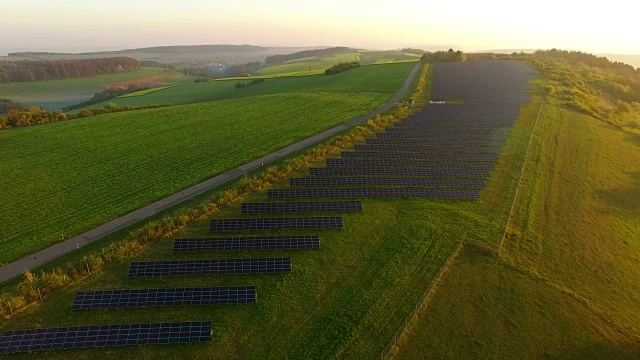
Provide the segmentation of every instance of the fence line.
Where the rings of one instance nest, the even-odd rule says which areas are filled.
[[[466,233],[461,241],[453,248],[441,267],[415,305],[411,312],[406,316],[404,321],[398,330],[395,332],[393,337],[381,352],[381,360],[384,360],[395,346],[398,340],[405,331],[412,319],[417,313],[425,302],[430,296],[444,273],[449,267],[453,260],[459,253],[464,246],[466,239]]]

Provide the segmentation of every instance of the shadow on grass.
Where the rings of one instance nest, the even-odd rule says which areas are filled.
[[[613,189],[602,190],[598,192],[598,196],[605,201],[615,209],[615,211],[620,213],[620,215],[630,216],[640,218],[640,171],[635,172],[630,174],[633,185],[629,187]]]

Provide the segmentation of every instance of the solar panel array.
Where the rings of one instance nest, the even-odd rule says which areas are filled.
[[[502,142],[498,140],[486,139],[469,139],[465,140],[461,139],[438,139],[416,138],[412,139],[374,138],[365,139],[366,144],[405,144],[425,146],[433,146],[435,147],[447,145],[452,146],[462,146],[466,145],[475,147],[484,146],[492,147],[495,146],[501,146]]]
[[[256,299],[256,286],[221,286],[219,287],[181,288],[163,288],[120,290],[92,291],[77,292],[72,306],[74,310],[103,308],[120,308],[166,306],[193,305],[232,304],[255,303]]]
[[[203,342],[209,341],[211,337],[211,321],[202,321],[198,322],[146,323],[82,326],[17,330],[6,331],[0,335],[0,353],[14,353],[61,349],[71,349],[154,344],[169,344]]]
[[[299,229],[334,229],[343,227],[342,217],[308,217],[304,218],[241,218],[229,219],[211,220],[210,231],[231,231],[254,230],[276,230]]]
[[[484,169],[491,170],[496,166],[491,162],[465,162],[459,161],[451,162],[405,159],[350,159],[339,158],[335,159],[326,159],[326,167],[382,167],[413,168],[429,168],[452,169],[460,168],[471,169]]]
[[[418,168],[395,168],[373,167],[366,168],[364,167],[355,167],[351,168],[345,167],[336,167],[334,168],[309,168],[310,175],[315,176],[339,176],[343,175],[354,176],[394,176],[417,177],[449,177],[472,178],[490,178],[490,173],[486,170],[479,170],[475,169],[471,170],[463,169],[436,169],[426,168],[422,169]]]
[[[275,236],[253,237],[206,238],[188,239],[175,239],[173,251],[178,252],[213,251],[252,250],[280,250],[303,249],[316,249],[320,247],[320,241],[318,236],[313,235],[309,236]]]
[[[288,189],[268,190],[268,199],[312,198],[426,198],[449,199],[479,199],[479,192],[475,190],[445,189],[409,188],[341,188],[337,189],[325,188],[303,188],[299,189]]]
[[[312,177],[308,178],[290,178],[290,187],[310,187],[353,186],[405,186],[410,187],[414,186],[437,187],[483,188],[485,184],[483,180],[467,179],[443,178],[421,178],[399,177]]]
[[[131,262],[128,277],[174,276],[200,275],[233,274],[270,273],[291,272],[291,262],[290,258],[239,258],[237,259],[214,259],[192,260],[159,261],[151,262]]]
[[[315,212],[335,212],[340,211],[345,212],[362,211],[362,203],[358,201],[335,201],[333,202],[312,202],[280,203],[242,203],[242,214],[282,213],[292,213]]]

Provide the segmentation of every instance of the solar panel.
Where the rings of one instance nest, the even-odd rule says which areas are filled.
[[[170,344],[200,342],[208,342],[211,337],[211,321],[200,321],[198,322],[154,323],[145,323],[101,325],[30,329],[5,331],[0,337],[0,353],[14,353],[60,349],[85,348],[157,344]]]
[[[120,308],[166,306],[200,305],[229,304],[256,303],[256,286],[220,286],[218,287],[183,288],[166,288],[119,290],[93,291],[77,292],[72,306],[73,310],[104,308]]]
[[[463,161],[498,161],[498,154],[484,154],[462,153],[429,152],[396,152],[394,151],[380,152],[345,151],[341,153],[341,158],[373,158],[388,159],[392,158],[441,160],[456,161],[458,160]]]
[[[332,202],[308,202],[286,203],[242,203],[242,214],[248,214],[277,213],[291,213],[314,212],[360,211],[362,211],[362,203],[358,201],[336,201]]]
[[[408,126],[406,127],[394,127],[386,129],[384,133],[410,135],[409,137],[414,137],[413,135],[429,136],[433,136],[437,137],[444,134],[451,134],[463,137],[475,137],[479,135],[484,136],[508,136],[508,134],[500,131],[495,128],[472,128],[462,127],[458,128],[441,126],[442,127],[430,127]]]
[[[352,168],[344,167],[337,167],[333,168],[310,168],[309,171],[311,176],[338,176],[342,175],[347,176],[395,176],[418,177],[449,177],[472,178],[489,178],[490,174],[488,170],[446,169],[432,169],[428,168],[424,169],[405,168],[359,167]]]
[[[337,186],[416,186],[439,187],[481,188],[485,187],[484,181],[471,179],[439,178],[415,178],[393,177],[312,177],[308,178],[290,178],[290,187]]]
[[[337,189],[317,188],[303,188],[299,189],[286,189],[268,190],[268,199],[307,198],[426,198],[449,199],[479,199],[479,192],[475,190],[445,189],[409,188],[341,188]]]
[[[451,169],[458,169],[462,168],[467,169],[492,169],[496,166],[491,162],[464,162],[460,161],[450,162],[419,160],[393,159],[348,159],[339,158],[335,159],[326,159],[326,167],[391,167],[400,168],[404,167],[409,168],[428,168]]]
[[[273,273],[291,272],[291,262],[290,258],[240,258],[238,259],[214,259],[192,260],[159,261],[153,262],[132,262],[129,271],[129,277],[170,276],[204,275],[227,274]]]
[[[331,229],[342,228],[343,224],[341,217],[306,217],[302,218],[252,218],[248,219],[240,218],[229,219],[211,220],[210,231],[231,231],[254,230],[274,230],[297,229]]]
[[[320,247],[320,241],[318,236],[313,235],[311,236],[275,236],[253,237],[204,238],[190,239],[175,239],[173,251],[178,252],[211,251],[254,250],[281,250],[304,249],[316,249]]]
[[[483,154],[494,154],[500,152],[500,147],[484,147],[462,146],[446,146],[440,147],[400,144],[394,145],[388,144],[384,145],[364,144],[354,144],[354,150],[361,152],[410,152],[433,153],[457,153],[462,154],[466,153]]]

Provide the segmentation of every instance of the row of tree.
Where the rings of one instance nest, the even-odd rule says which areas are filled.
[[[360,62],[356,61],[351,61],[353,62],[340,63],[335,65],[330,68],[326,69],[324,73],[326,75],[331,75],[343,72],[351,69],[360,67],[361,66]]]
[[[17,127],[55,122],[93,116],[103,114],[129,111],[170,106],[169,104],[161,105],[154,104],[145,106],[133,107],[131,106],[119,107],[112,102],[102,108],[90,109],[81,110],[78,114],[65,114],[64,112],[50,111],[46,111],[39,107],[21,108],[11,108],[4,114],[0,116],[0,129],[7,129]]]
[[[22,82],[88,77],[97,75],[133,71],[139,69],[139,62],[133,58],[123,57],[114,57],[112,58],[86,59],[76,60],[52,60],[32,61],[28,60],[20,61],[0,61],[0,83]]]
[[[438,51],[434,52],[426,53],[422,56],[422,61],[425,63],[448,62],[462,62],[466,61],[466,54],[460,50],[456,51],[450,49],[447,51]]]

